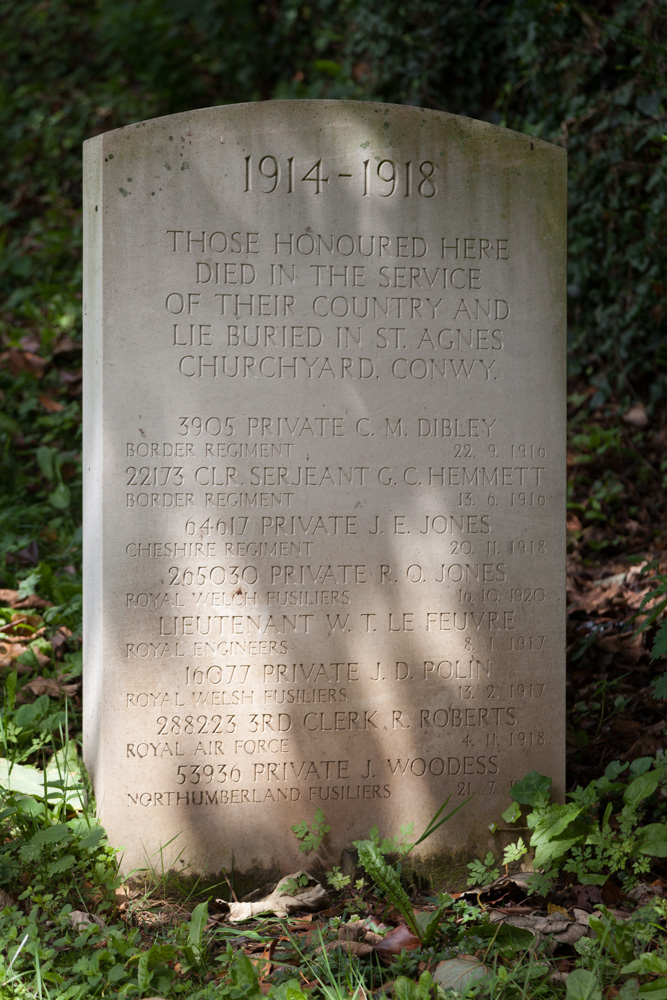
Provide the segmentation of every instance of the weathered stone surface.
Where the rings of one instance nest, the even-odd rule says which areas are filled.
[[[564,763],[564,338],[565,154],[556,147],[487,124],[414,108],[334,102],[279,102],[207,109],[134,125],[88,141],[85,158],[85,467],[85,757],[111,842],[126,847],[124,870],[144,864],[289,872],[301,858],[289,827],[322,809],[332,828],[319,854],[327,864],[375,822],[386,835],[411,821],[419,832],[446,797],[472,800],[425,845],[425,853],[491,846],[488,825],[507,804],[510,784],[532,768],[551,775],[562,790]]]

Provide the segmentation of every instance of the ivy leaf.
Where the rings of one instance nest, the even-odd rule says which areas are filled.
[[[551,778],[540,775],[537,771],[533,770],[522,779],[512,786],[510,793],[512,799],[516,802],[525,805],[537,806],[545,801],[549,797],[549,793],[552,782]]]

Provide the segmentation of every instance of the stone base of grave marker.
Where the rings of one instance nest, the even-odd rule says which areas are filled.
[[[326,866],[375,823],[388,836],[410,821],[419,833],[444,800],[468,803],[424,845],[422,856],[494,847],[488,826],[508,804],[510,784],[532,769],[551,776],[562,793],[564,760],[565,152],[542,141],[479,122],[415,108],[327,101],[267,103],[205,109],[130,126],[92,139],[85,145],[85,759],[93,779],[100,816],[114,845],[125,847],[123,869],[186,865],[198,870],[289,871],[303,859],[289,827],[322,811],[331,828],[317,857]]]

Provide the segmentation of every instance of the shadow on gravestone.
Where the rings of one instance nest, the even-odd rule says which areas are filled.
[[[222,867],[255,877],[297,868],[300,856],[290,826],[322,809],[331,828],[321,862],[329,866],[376,822],[386,836],[411,821],[419,833],[445,799],[469,804],[422,846],[422,861],[494,847],[488,826],[508,803],[510,785],[532,768],[551,776],[562,794],[564,774],[565,153],[555,146],[484,123],[420,109],[377,104],[289,101],[210,108],[133,125],[89,140],[85,147],[85,716],[84,751],[102,820],[128,871],[147,864],[215,872]]]

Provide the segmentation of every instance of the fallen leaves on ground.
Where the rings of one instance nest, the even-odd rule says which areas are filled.
[[[216,899],[217,903],[227,912],[231,923],[243,922],[255,916],[270,913],[280,917],[284,917],[299,910],[314,911],[324,908],[328,902],[328,896],[323,886],[316,882],[303,870],[286,876],[280,880],[272,892],[264,898],[253,901],[241,902]],[[299,884],[304,876],[308,879],[308,884],[303,886]]]

